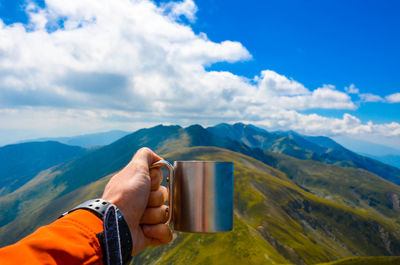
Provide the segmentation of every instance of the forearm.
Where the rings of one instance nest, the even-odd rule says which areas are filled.
[[[21,264],[69,264],[128,264],[133,256],[147,246],[166,244],[172,240],[172,231],[166,223],[168,216],[168,207],[163,204],[168,198],[168,192],[166,188],[160,185],[162,181],[162,171],[157,168],[150,168],[152,164],[162,159],[148,148],[142,148],[135,155],[129,164],[112,178],[106,186],[102,199],[96,199],[87,201],[68,212],[61,218],[49,225],[39,229],[32,234],[13,245],[0,249],[0,265]]]
[[[4,265],[13,264],[73,264],[103,264],[102,259],[102,250],[96,234],[103,232],[103,222],[91,212],[83,210],[77,210],[49,225],[40,228],[30,235],[16,243],[7,247],[0,249],[0,264]]]

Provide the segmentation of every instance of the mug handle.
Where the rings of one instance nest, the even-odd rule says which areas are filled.
[[[168,161],[164,160],[160,160],[160,161],[153,163],[150,167],[150,169],[155,168],[159,168],[166,167],[168,170],[168,174],[167,179],[169,196],[168,201],[169,211],[169,215],[168,219],[166,223],[168,225],[170,224],[172,220],[173,212],[174,184],[174,168]]]

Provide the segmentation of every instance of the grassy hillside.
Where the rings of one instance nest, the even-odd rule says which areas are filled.
[[[227,138],[222,139],[199,126],[192,126],[184,129],[178,126],[158,126],[131,134],[108,146],[101,148],[75,160],[43,171],[30,181],[15,191],[0,198],[0,246],[12,243],[43,225],[55,220],[60,214],[81,202],[101,195],[105,185],[111,176],[128,162],[136,150],[142,146],[148,146],[164,156],[168,160],[214,160],[231,161],[235,162],[234,201],[234,232],[206,235],[175,232],[173,242],[165,246],[147,249],[135,257],[135,264],[312,264],[334,261],[347,262],[344,258],[359,256],[377,256],[400,255],[400,227],[397,196],[400,195],[400,187],[364,170],[328,165],[314,161],[301,160],[275,153],[263,152]]]
[[[71,146],[52,141],[45,142],[33,142],[18,144],[8,145],[0,148],[0,197],[15,190],[22,186],[40,172],[53,166],[70,160],[83,155],[88,151],[78,146]]]
[[[379,234],[379,230],[391,230],[399,225],[386,218],[377,218],[365,211],[360,211],[324,200],[305,191],[288,180],[285,175],[253,159],[238,154],[215,148],[192,148],[192,149],[168,155],[172,160],[194,158],[199,159],[230,160],[235,162],[235,205],[236,213],[255,229],[283,255],[288,260],[295,263],[301,263],[302,259],[305,263],[315,263],[325,259],[330,259],[331,255],[337,257],[346,256],[350,253],[356,253],[364,255],[372,255],[381,251],[388,254],[398,248],[398,239],[391,242],[391,248],[387,249],[382,245],[377,250],[377,246],[384,242]],[[393,238],[399,237],[395,232]],[[310,257],[310,249],[313,249]]]
[[[252,148],[258,148],[264,150],[283,154],[306,160],[311,160],[348,167],[362,168],[378,175],[396,184],[400,184],[400,169],[383,163],[378,161],[355,153],[343,147],[328,137],[315,137],[303,136],[292,131],[284,132],[269,132],[251,125],[247,125],[240,123],[232,125],[226,124],[220,124],[216,126],[207,128],[208,131],[222,138],[226,138],[243,143]]]
[[[342,259],[340,260],[327,263],[319,264],[322,265],[396,265],[400,264],[400,257],[386,257],[382,256],[380,257],[354,257]]]
[[[351,207],[355,209],[361,209],[373,212],[378,215],[384,215],[395,219],[400,222],[400,207],[399,202],[400,190],[399,186],[363,169],[355,168],[342,167],[334,165],[328,165],[320,162],[302,160],[280,154],[269,152],[265,152],[265,162],[283,172],[299,186],[319,196]]]
[[[223,140],[209,133],[200,126],[196,125],[184,129],[178,126],[158,126],[148,129],[143,129],[122,138],[114,143],[91,152],[75,160],[52,168],[44,171],[39,174],[33,179],[20,188],[9,194],[0,198],[0,207],[2,210],[0,213],[0,235],[11,226],[16,224],[11,224],[17,217],[24,216],[29,217],[32,213],[37,214],[37,206],[43,206],[68,193],[91,183],[121,169],[124,165],[128,163],[138,148],[146,146],[162,154],[189,146],[200,145],[217,145],[245,153],[251,153],[251,149],[242,144],[231,141],[227,139]],[[22,225],[14,232],[25,229],[20,235],[25,235],[28,230]],[[16,238],[12,236],[5,239],[8,243]]]
[[[233,232],[208,235],[180,233],[176,232],[172,243],[162,247],[150,248],[135,257],[135,264],[273,264],[277,263],[312,264],[358,255],[400,255],[400,226],[387,217],[377,217],[366,212],[357,210],[322,199],[298,187],[281,172],[245,155],[214,147],[194,147],[167,154],[164,157],[170,161],[195,159],[204,160],[226,160],[235,162],[235,181],[234,194],[235,216]],[[55,219],[61,213],[76,204],[87,199],[99,196],[111,175],[108,175],[62,195],[40,205],[30,205],[31,214],[17,216],[15,221],[1,228],[0,235],[3,244],[17,239],[25,233],[29,233],[36,227]],[[55,174],[57,167],[44,173],[41,186],[46,186],[48,182],[53,182],[50,174]]]

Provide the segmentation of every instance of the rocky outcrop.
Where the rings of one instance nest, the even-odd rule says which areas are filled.
[[[390,192],[391,193],[387,193],[387,196],[389,200],[391,203],[391,205],[392,209],[398,213],[400,213],[399,196],[397,194]]]

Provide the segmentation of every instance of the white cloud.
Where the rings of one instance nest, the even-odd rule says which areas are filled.
[[[385,102],[385,101],[381,96],[370,93],[360,93],[359,89],[357,88],[356,88],[354,84],[352,84],[349,86],[344,88],[347,93],[350,94],[357,94],[361,102]]]
[[[382,98],[381,96],[370,93],[360,93],[359,89],[354,86],[356,85],[352,84],[348,87],[345,87],[345,91],[349,94],[355,94],[359,96],[360,102],[366,102],[364,103],[373,102],[387,102],[392,103],[391,100],[392,99],[391,97],[392,95]],[[395,101],[396,95],[397,94],[393,94]],[[399,96],[399,100],[400,102],[400,98]]]
[[[294,80],[278,74],[275,72],[270,70],[266,70],[261,72],[261,77],[256,77],[256,81],[258,81],[259,90],[268,95],[272,94],[273,95],[283,96],[288,95],[303,95],[310,94],[310,91],[301,84]]]
[[[310,91],[301,84],[294,80],[278,74],[273,71],[267,70],[262,72],[260,77],[256,77],[255,80],[258,84],[258,92],[248,94],[255,95],[254,98],[261,103],[266,104],[274,108],[303,110],[308,109],[355,109],[356,107],[348,95],[335,89],[334,85],[324,85],[320,88]]]
[[[352,84],[348,87],[345,87],[345,91],[350,94],[359,94],[359,89],[354,86],[356,85]]]
[[[191,23],[195,22],[196,18],[195,13],[196,15],[197,10],[197,6],[195,4],[193,0],[184,0],[180,2],[170,2],[162,5],[162,8],[167,15],[176,20],[179,20],[179,17],[182,16],[186,17]]]
[[[389,95],[384,98],[390,103],[400,103],[400,93],[395,93],[390,95]]]
[[[400,134],[397,123],[376,125],[372,123],[365,124],[352,115],[347,114],[341,119],[328,118],[314,114],[302,114],[298,111],[313,109],[330,109],[353,110],[357,108],[349,95],[336,89],[332,84],[311,90],[295,80],[267,69],[252,80],[227,72],[208,71],[204,68],[216,62],[237,62],[251,59],[251,55],[241,43],[229,40],[218,43],[208,39],[204,33],[195,34],[191,27],[180,22],[180,17],[184,16],[190,21],[194,21],[197,8],[192,0],[173,2],[158,6],[147,0],[85,0],[75,1],[47,0],[45,10],[29,4],[28,11],[31,23],[25,27],[20,24],[6,25],[0,20],[0,120],[0,130],[24,130],[37,131],[42,137],[45,132],[76,133],[115,128],[130,129],[140,126],[158,123],[178,123],[184,125],[194,123],[213,124],[223,121],[246,121],[259,124],[269,128],[293,129],[310,133],[380,133],[384,135]],[[355,85],[350,85],[346,93],[359,93]],[[65,27],[59,28],[61,18]]]
[[[345,113],[342,118],[332,118],[314,114],[302,114],[295,111],[289,111],[284,110],[274,113],[270,113],[263,118],[266,120],[260,120],[255,123],[261,126],[269,127],[286,130],[288,127],[303,134],[314,135],[326,135],[330,136],[341,135],[349,135],[355,137],[367,137],[384,140],[390,138],[394,147],[400,147],[400,124],[395,122],[384,124],[375,124],[371,121],[364,123],[355,116]]]
[[[384,99],[381,97],[380,96],[369,93],[364,93],[366,94],[359,94],[360,100],[363,102],[384,102]]]

